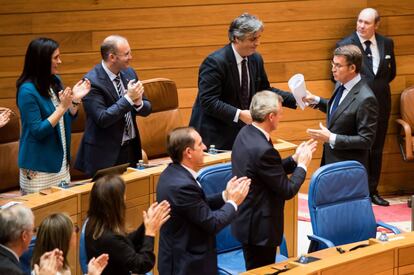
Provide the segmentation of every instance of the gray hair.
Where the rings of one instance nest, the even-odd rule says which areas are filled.
[[[12,242],[18,240],[20,235],[24,230],[28,230],[34,223],[34,216],[31,209],[27,207],[22,204],[16,204],[9,207],[0,210],[0,244],[5,245]]]
[[[260,123],[264,121],[266,116],[270,113],[278,113],[282,102],[282,98],[277,94],[268,90],[264,90],[255,94],[252,99],[250,106],[250,111],[252,118],[254,122],[258,122]]]
[[[243,13],[243,14],[233,20],[229,26],[228,35],[230,42],[234,42],[236,38],[242,40],[244,40],[248,35],[253,34],[261,30],[263,30],[264,26],[262,21],[261,21],[256,17],[247,13]]]
[[[111,53],[114,54],[117,52],[119,43],[123,42],[127,42],[127,40],[126,38],[119,35],[112,35],[105,38],[101,45],[100,52],[101,50],[101,56],[104,61],[106,61]]]
[[[344,56],[345,59],[348,65],[355,65],[355,72],[358,73],[360,72],[362,64],[362,53],[358,46],[352,45],[346,45],[338,47],[334,51],[334,56]]]

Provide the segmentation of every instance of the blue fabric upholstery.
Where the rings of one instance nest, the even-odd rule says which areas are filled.
[[[330,241],[336,246],[376,237],[376,223],[369,194],[367,174],[365,168],[358,161],[344,161],[321,166],[313,175],[310,182],[308,204],[312,226],[313,234],[317,236]],[[315,245],[315,237],[311,243],[310,252],[321,249],[326,247],[326,245]]]
[[[81,267],[82,273],[83,274],[87,274],[88,272],[88,259],[86,251],[85,236],[85,230],[88,220],[87,218],[82,226],[82,228],[80,237],[79,250],[79,263]]]
[[[218,264],[218,272],[220,275],[237,274],[246,271],[241,243],[232,236],[230,225],[227,226],[218,233],[216,237],[216,241]],[[226,163],[224,164],[220,164],[207,167],[201,170],[197,179],[200,183],[206,195],[221,192],[226,189],[227,182],[232,178],[232,172],[231,163]],[[285,239],[283,237],[283,241],[280,247],[281,255],[277,254],[275,261],[281,261],[286,260],[288,255]]]
[[[34,236],[31,241],[27,250],[20,256],[19,260],[22,271],[23,269],[24,274],[29,275],[31,274],[31,261],[36,241],[36,237]]]

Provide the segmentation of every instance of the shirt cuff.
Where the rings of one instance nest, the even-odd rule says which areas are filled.
[[[299,167],[300,167],[304,169],[306,173],[307,171],[307,167],[303,164],[301,163],[296,166]]]
[[[332,133],[331,134],[329,138],[329,143],[331,148],[333,149],[335,145],[336,139],[336,134]]]
[[[239,109],[238,108],[234,117],[233,122],[237,123],[239,121],[239,117],[241,110]]]
[[[238,209],[237,204],[232,200],[227,200],[226,203],[230,203],[232,206],[233,204],[233,206],[235,209],[236,212]]]
[[[315,96],[314,104],[319,104],[320,102],[320,97],[319,96]]]
[[[130,104],[130,105],[134,105],[134,104],[131,98],[126,94],[124,96]]]

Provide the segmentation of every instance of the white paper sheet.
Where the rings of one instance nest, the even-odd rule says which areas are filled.
[[[306,106],[305,102],[303,102],[302,98],[306,96],[306,87],[304,78],[303,74],[295,74],[289,79],[288,84],[289,87],[292,92],[297,103],[299,107],[300,107],[303,111]]]

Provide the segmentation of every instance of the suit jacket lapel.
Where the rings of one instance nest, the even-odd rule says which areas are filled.
[[[233,83],[235,90],[237,91],[235,95],[238,101],[238,106],[241,106],[241,89],[240,84],[241,82],[239,73],[236,60],[231,44],[226,45],[226,58],[229,63],[230,73],[230,78],[234,80]]]
[[[373,71],[373,69],[366,65],[369,64],[368,56],[365,53],[365,51],[362,45],[356,32],[354,32],[352,40],[353,40],[354,45],[357,45],[360,49],[362,53],[363,61],[362,67],[364,67],[365,71],[369,72],[370,74],[375,75]],[[378,41],[377,42],[378,44]]]
[[[379,63],[377,73],[378,76],[382,67],[385,58],[384,49],[384,41],[380,36],[376,35],[376,40],[379,53]]]
[[[359,88],[361,81],[360,81],[351,89],[339,105],[333,115],[329,120],[329,128],[328,126],[329,129],[340,116],[348,107],[355,99],[357,93],[359,93]],[[330,101],[329,108],[330,108],[331,101],[333,97],[332,97]]]
[[[103,68],[101,64],[100,65],[97,71],[98,75],[98,78],[102,80],[102,82],[103,86],[107,88],[107,90],[115,102],[119,99],[119,97],[118,93],[115,88],[112,81],[110,79],[108,75]]]

